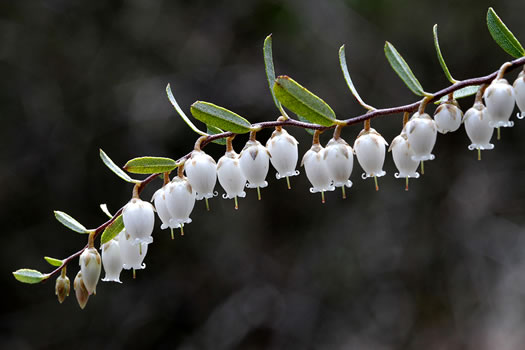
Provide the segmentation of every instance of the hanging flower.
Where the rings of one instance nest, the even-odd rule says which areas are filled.
[[[299,174],[299,171],[295,169],[298,161],[298,141],[284,129],[280,128],[276,128],[276,129],[268,140],[266,146],[271,155],[270,161],[274,168],[277,170],[276,177],[278,179],[295,176]]]
[[[74,280],[74,284],[73,284],[77,301],[81,309],[84,309],[88,301],[90,294],[87,289],[84,283],[82,276],[82,272],[80,271],[79,271],[76,276]]]
[[[240,167],[239,156],[233,149],[228,151],[219,159],[217,167],[218,180],[226,193],[222,195],[224,199],[233,199],[237,200],[237,197],[245,198],[246,194],[244,188],[246,183],[246,179]],[[235,208],[239,208],[237,204]]]
[[[161,221],[161,229],[165,229],[169,228],[171,218],[172,218],[167,206],[166,193],[166,186],[163,187],[156,191],[152,197],[152,201],[154,201],[154,205],[157,213]]]
[[[191,223],[192,221],[189,217],[193,209],[195,202],[195,194],[191,186],[186,177],[182,176],[182,171],[178,176],[174,177],[172,181],[167,185],[165,187],[165,192],[167,208],[171,216],[169,223],[170,228],[177,228],[181,227],[185,224]]]
[[[141,243],[149,244],[154,241],[151,236],[154,226],[154,208],[150,203],[143,201],[138,198],[134,198],[124,206],[122,214],[124,225],[128,234],[133,240],[134,245]]]
[[[389,149],[392,153],[393,159],[396,166],[399,172],[398,172],[393,175],[397,178],[417,178],[421,175],[416,171],[419,165],[418,161],[413,160],[413,152],[408,141],[406,134],[402,133],[395,137],[391,144]]]
[[[385,158],[385,149],[388,144],[384,138],[374,129],[370,128],[369,130],[362,130],[355,141],[353,148],[360,166],[363,168],[364,172],[361,177],[365,179],[368,177],[382,177],[387,173],[382,169]]]
[[[148,247],[147,243],[132,244],[135,242],[128,233],[124,229],[118,237],[120,251],[123,264],[123,268],[127,270],[132,269],[137,270],[146,268],[146,266],[143,261],[147,253]]]
[[[70,292],[70,281],[67,275],[61,275],[56,279],[55,288],[55,293],[58,299],[59,303],[62,303],[69,294]]]
[[[458,130],[461,124],[463,116],[461,109],[457,106],[457,102],[455,100],[445,102],[439,105],[435,112],[434,117],[435,122],[438,132],[444,134]]]
[[[486,107],[480,102],[476,102],[472,108],[471,108],[465,113],[463,121],[465,125],[465,129],[468,136],[472,143],[468,148],[470,150],[490,150],[494,148],[494,145],[490,143],[494,131],[494,127],[490,123],[489,113]]]
[[[309,192],[314,193],[328,191],[332,191],[336,188],[332,184],[324,156],[325,149],[318,143],[314,143],[311,148],[304,154],[301,164],[305,169],[306,175],[312,185]]]
[[[407,136],[411,148],[414,154],[412,155],[414,161],[423,161],[432,160],[436,157],[431,153],[436,141],[437,133],[436,124],[428,114],[424,113],[420,115],[417,111],[403,128]]]
[[[95,293],[96,286],[100,277],[101,269],[101,258],[99,252],[93,247],[89,247],[91,248],[86,248],[80,256],[79,260],[80,270],[82,273],[82,278],[85,286],[89,294]]]
[[[121,255],[121,250],[117,239],[113,239],[101,246],[102,252],[102,264],[104,268],[105,274],[105,278],[101,281],[108,281],[121,283],[120,278],[120,274],[123,268],[123,263]]]
[[[488,113],[489,122],[493,128],[506,127],[511,127],[515,124],[509,120],[513,111],[515,103],[515,95],[513,87],[508,82],[506,79],[494,79],[485,91],[483,96]]]
[[[324,158],[328,173],[335,187],[343,187],[345,186],[349,188],[353,185],[349,179],[353,168],[353,150],[346,141],[339,137],[336,138],[332,138],[328,143],[324,151]]]
[[[521,114],[521,116],[520,116],[519,112],[517,117],[521,119],[525,117],[525,70],[524,70],[522,71],[521,71],[518,77],[515,81],[513,85],[515,93],[516,104],[517,104],[520,110]]]
[[[262,188],[267,187],[268,183],[265,181],[269,168],[270,153],[267,148],[262,145],[259,141],[250,139],[247,142],[240,154],[239,162],[242,173],[248,182],[246,187],[251,188]]]
[[[217,179],[217,167],[216,163],[211,156],[200,150],[194,150],[191,155],[191,156],[185,163],[184,168],[189,182],[195,192],[196,200],[199,200],[211,198],[215,195],[214,189]]]

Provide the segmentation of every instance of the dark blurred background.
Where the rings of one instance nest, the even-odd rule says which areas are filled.
[[[447,86],[432,44],[432,25],[438,23],[442,49],[453,75],[459,80],[495,71],[509,57],[492,41],[485,24],[486,9],[491,5],[518,37],[525,41],[523,23],[524,1],[333,0],[196,1],[1,1],[0,5],[0,70],[1,152],[0,195],[4,236],[0,267],[3,294],[0,321],[0,348],[5,349],[115,349],[148,348],[175,349],[525,349],[525,182],[523,122],[502,131],[502,140],[478,162],[462,127],[457,133],[439,136],[434,152],[438,158],[426,165],[426,174],[404,192],[404,182],[393,177],[395,166],[388,155],[379,193],[374,191],[373,182],[360,179],[361,169],[356,161],[348,200],[342,200],[339,192],[329,193],[323,206],[303,175],[292,179],[293,189],[289,191],[271,168],[261,202],[252,189],[235,212],[231,201],[217,197],[211,201],[212,212],[205,212],[203,201],[197,203],[184,237],[171,238],[157,227],[145,261],[148,267],[132,280],[130,271],[122,273],[123,284],[101,283],[82,312],[73,294],[60,306],[54,295],[54,280],[42,285],[22,285],[10,273],[23,266],[51,272],[42,256],[65,257],[82,247],[87,240],[56,222],[51,211],[62,209],[90,228],[106,220],[98,206],[105,202],[113,212],[129,200],[132,188],[109,171],[98,158],[101,147],[120,165],[137,156],[154,155],[176,158],[190,151],[197,136],[184,124],[166,99],[165,87],[169,83],[185,112],[196,99],[226,106],[254,122],[278,118],[265,78],[262,50],[263,38],[273,32],[276,74],[288,74],[325,99],[342,119],[363,113],[346,87],[338,64],[337,51],[345,43],[350,70],[363,99],[379,108],[409,103],[416,99],[391,70],[382,52],[385,39],[395,44],[428,92]],[[372,125],[390,141],[400,132],[401,115],[374,119]],[[298,129],[289,131],[299,139],[301,154],[309,148],[310,136]],[[344,129],[344,137],[352,144],[361,127]],[[205,149],[217,159],[225,149],[213,144]],[[143,193],[146,200],[162,184],[158,180]],[[237,137],[234,145],[239,152],[247,137]],[[68,268],[71,281],[77,270],[77,260]],[[460,101],[464,111],[472,104],[472,98]],[[272,132],[266,129],[258,135],[264,141]],[[512,83],[517,71],[508,74]]]

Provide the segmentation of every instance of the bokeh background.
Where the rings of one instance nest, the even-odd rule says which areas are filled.
[[[389,39],[404,56],[427,91],[436,91],[448,84],[435,57],[431,27],[438,22],[442,49],[453,75],[459,80],[495,71],[509,57],[492,41],[484,23],[487,7],[492,6],[523,42],[525,3],[520,1],[314,0],[176,1],[27,1],[0,2],[0,73],[1,149],[0,196],[2,215],[0,349],[107,349],[157,348],[162,349],[525,349],[525,172],[523,122],[503,131],[494,151],[484,152],[481,163],[467,148],[468,142],[464,129],[439,137],[434,152],[438,158],[426,165],[426,173],[405,192],[403,180],[394,179],[395,165],[388,156],[379,192],[375,192],[372,180],[362,181],[360,166],[355,165],[348,199],[342,200],[339,192],[329,193],[325,205],[311,193],[304,173],[294,179],[291,191],[271,173],[261,202],[252,189],[234,212],[232,201],[213,198],[210,213],[198,201],[184,237],[171,238],[157,227],[143,269],[133,281],[129,272],[122,272],[123,284],[101,283],[83,312],[72,295],[61,305],[55,300],[53,280],[42,285],[22,285],[10,273],[23,266],[50,272],[42,256],[64,257],[84,246],[86,239],[56,222],[51,210],[64,210],[90,228],[106,220],[98,206],[105,202],[113,212],[129,200],[132,188],[111,173],[98,158],[101,147],[120,165],[137,156],[154,155],[176,158],[190,151],[196,137],[171,107],[164,91],[168,82],[185,112],[196,99],[226,106],[254,122],[278,118],[265,78],[261,47],[265,36],[273,32],[276,73],[290,75],[329,102],[341,120],[362,113],[346,86],[338,65],[337,50],[345,43],[350,70],[363,99],[378,108],[413,102],[415,98],[390,68],[383,54],[384,41]],[[371,123],[390,141],[400,132],[401,115],[378,118]],[[300,129],[289,131],[299,139],[301,154],[309,148],[310,136]],[[352,143],[361,128],[357,126],[344,130],[343,137]],[[216,144],[205,149],[217,159],[225,150]],[[143,193],[147,200],[161,182],[157,181]],[[237,137],[234,145],[239,152],[247,137]],[[78,267],[75,261],[68,270],[71,281]],[[464,111],[472,104],[472,98],[460,101]],[[266,129],[257,136],[264,141],[272,132]]]

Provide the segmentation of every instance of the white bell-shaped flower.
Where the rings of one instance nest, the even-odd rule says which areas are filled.
[[[346,141],[339,137],[337,138],[333,138],[328,142],[324,151],[324,155],[325,165],[328,171],[328,173],[335,187],[351,187],[352,183],[349,179],[353,169],[353,149]]]
[[[154,201],[154,205],[157,213],[161,221],[161,229],[166,229],[170,227],[171,214],[168,209],[167,205],[166,192],[166,186],[164,186],[156,191],[152,197],[152,201]]]
[[[146,244],[153,242],[153,238],[151,236],[154,226],[154,209],[151,204],[138,198],[134,198],[125,205],[122,212],[123,222],[126,230],[133,240],[133,244],[145,243]]]
[[[217,179],[217,165],[213,158],[201,150],[194,150],[192,153],[190,158],[185,162],[184,169],[189,182],[195,192],[196,200],[209,199],[216,195],[214,189]]]
[[[444,134],[458,130],[462,122],[463,114],[460,108],[453,102],[446,102],[439,105],[434,114],[434,118],[438,132]]]
[[[389,152],[391,150],[394,162],[398,170],[399,171],[393,175],[397,178],[417,178],[421,175],[416,171],[419,165],[419,161],[413,160],[413,152],[408,141],[406,134],[402,133],[394,138],[390,146]]]
[[[82,277],[85,286],[87,290],[90,295],[95,292],[96,286],[100,277],[101,269],[101,256],[95,248],[91,247],[92,248],[86,248],[80,256],[79,260],[80,270],[82,273]]]
[[[265,181],[269,168],[270,154],[267,148],[262,145],[259,141],[253,140],[248,140],[248,141],[240,154],[239,161],[241,171],[248,182],[246,187],[251,188],[262,188],[267,187],[268,183]]]
[[[329,174],[324,156],[325,149],[319,143],[314,143],[310,149],[305,154],[302,159],[301,166],[305,166],[305,172],[308,179],[312,185],[309,192],[313,193],[329,191],[332,191],[336,188],[332,185],[332,181]]]
[[[515,124],[509,120],[513,111],[515,102],[515,95],[513,87],[509,84],[507,80],[502,78],[503,79],[495,79],[484,92],[484,98],[486,107],[488,112],[488,116],[491,126],[495,128],[504,127],[511,127]]]
[[[231,150],[226,152],[224,156],[219,159],[217,167],[218,180],[226,193],[222,195],[224,199],[233,199],[237,200],[237,196],[242,198],[246,196],[244,190],[246,182],[246,179],[240,167],[239,156],[235,151]],[[236,208],[238,208],[236,203]]]
[[[521,115],[518,112],[518,118],[522,120],[525,116],[525,70],[521,72],[520,73],[518,77],[515,81],[513,85],[515,94],[516,103],[520,109]]]
[[[431,153],[436,141],[437,133],[436,123],[434,121],[428,114],[424,113],[420,115],[417,111],[403,128],[406,134],[414,155],[412,156],[414,161],[425,161],[432,160],[436,157]]]
[[[129,234],[124,229],[119,235],[118,242],[119,240],[119,245],[123,267],[123,268],[127,270],[132,269],[136,270],[143,269],[147,266],[143,262],[148,250],[148,245],[144,243],[137,244],[133,244],[133,240]]]
[[[387,173],[382,169],[385,158],[385,149],[388,144],[384,138],[374,129],[370,128],[369,130],[362,130],[355,141],[353,149],[358,161],[364,172],[361,177],[365,179],[368,177],[382,177]]]
[[[165,194],[167,207],[171,216],[169,223],[170,228],[178,228],[183,226],[184,224],[188,224],[192,221],[189,217],[193,209],[195,202],[195,193],[186,177],[182,176],[182,172],[179,176],[174,177],[170,183],[165,186]]]
[[[121,283],[120,278],[120,274],[123,268],[123,263],[121,255],[121,250],[117,239],[113,239],[101,246],[102,254],[102,264],[104,268],[105,274],[105,278],[102,279],[102,281],[112,282],[116,282]]]
[[[266,146],[271,155],[270,161],[274,168],[277,170],[276,177],[278,179],[295,176],[299,174],[299,171],[295,169],[298,161],[298,141],[285,130],[281,128],[275,130],[267,141]]]
[[[478,102],[465,113],[463,121],[464,123],[466,132],[472,144],[468,146],[468,150],[490,150],[494,148],[494,145],[490,143],[494,131],[494,127],[490,123],[489,113],[486,107],[480,102]]]

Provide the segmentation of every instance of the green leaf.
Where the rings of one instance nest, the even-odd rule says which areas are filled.
[[[492,37],[499,46],[505,51],[513,57],[517,58],[525,56],[525,50],[517,39],[495,12],[491,6],[487,13],[487,23],[488,29]]]
[[[273,60],[272,45],[272,33],[266,37],[263,47],[263,52],[265,67],[266,75],[269,86],[270,91],[274,102],[276,106],[283,115],[286,116],[286,112],[283,109],[281,104],[278,100],[274,93],[273,88],[275,81],[275,73]]]
[[[36,270],[30,269],[20,269],[14,272],[13,273],[14,277],[19,281],[23,283],[34,284],[41,282],[49,277],[47,276],[49,275],[45,275],[40,272]]]
[[[180,116],[192,130],[199,134],[203,136],[207,136],[207,133],[204,132],[197,128],[192,122],[186,115],[182,109],[180,107],[175,99],[173,94],[171,90],[170,84],[168,84],[166,88],[167,95],[169,100],[173,106]]]
[[[176,161],[172,159],[163,157],[139,157],[128,161],[123,168],[127,171],[131,173],[140,174],[147,174],[162,173],[171,171],[177,167]]]
[[[210,125],[207,125],[207,133],[211,135],[219,134],[224,132],[224,131],[220,129]],[[220,138],[222,139],[218,139],[211,142],[222,145],[226,145],[226,139],[224,138]]]
[[[386,57],[393,69],[397,74],[414,94],[421,96],[423,96],[425,93],[421,85],[402,56],[398,52],[392,44],[387,41],[385,44],[384,49]]]
[[[101,148],[100,150],[100,156],[105,165],[118,176],[124,180],[125,181],[132,183],[138,183],[141,181],[133,179],[115,164],[107,155]]]
[[[451,75],[451,74],[446,64],[442,55],[441,50],[439,45],[437,29],[437,24],[435,24],[433,28],[433,34],[435,47],[437,54],[438,60],[448,80],[453,84],[457,82]]]
[[[100,207],[103,212],[104,213],[110,218],[114,217],[113,216],[109,211],[107,205],[105,204],[100,204]]]
[[[87,229],[81,224],[76,220],[67,214],[61,211],[54,211],[55,217],[58,221],[68,228],[76,232],[84,234],[89,233],[91,232]]]
[[[250,122],[237,114],[229,110],[211,103],[201,101],[197,101],[191,105],[191,112],[194,117],[208,125],[214,126],[218,128],[238,134],[246,133],[250,132],[251,123]]]
[[[310,122],[325,126],[329,126],[333,125],[336,118],[334,111],[320,98],[312,93],[288,76],[279,76],[275,81],[273,89],[278,100],[287,108],[299,116],[301,116]]]
[[[120,215],[108,226],[107,226],[102,234],[101,239],[101,245],[102,245],[108,242],[115,237],[124,229],[124,225],[122,215]]]
[[[45,256],[44,259],[51,265],[57,267],[61,266],[63,262],[62,260],[53,258],[51,257]]]
[[[345,47],[346,46],[342,45],[339,51],[339,59],[341,68],[346,82],[348,86],[352,93],[359,103],[362,106],[367,109],[372,109],[374,108],[368,105],[363,101],[353,83],[347,66],[345,52]]]
[[[477,93],[480,87],[479,85],[475,85],[471,86],[465,87],[455,91],[453,95],[455,100],[459,99],[473,95]],[[435,102],[435,104],[438,104],[447,100],[449,96],[445,95]]]

